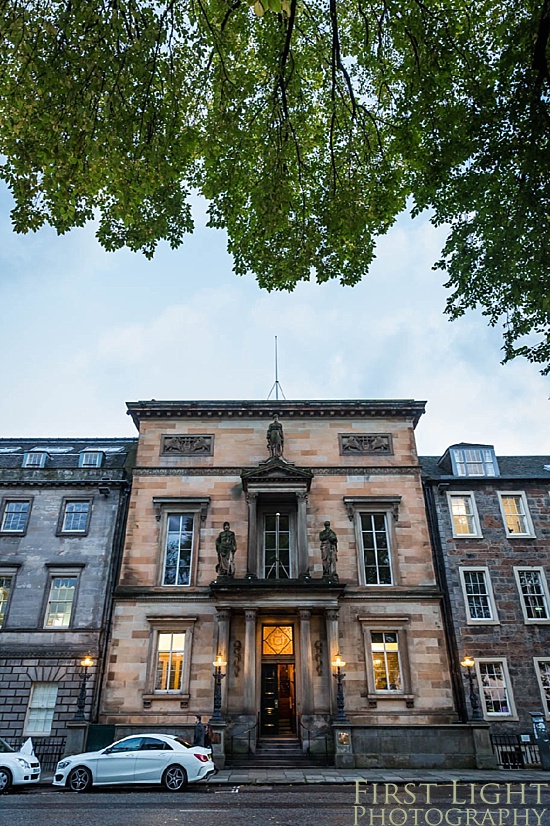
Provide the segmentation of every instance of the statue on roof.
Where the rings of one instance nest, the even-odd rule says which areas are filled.
[[[274,414],[274,420],[270,424],[267,431],[267,445],[272,458],[278,457],[276,458],[283,457],[284,437],[282,424],[279,422],[278,415]]]

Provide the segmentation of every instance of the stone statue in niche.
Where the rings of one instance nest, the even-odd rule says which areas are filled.
[[[216,549],[218,557],[218,563],[216,566],[216,571],[219,576],[226,576],[233,577],[235,570],[234,556],[237,548],[235,533],[231,531],[229,522],[224,522],[223,529],[219,534],[216,540]]]
[[[278,415],[275,414],[273,422],[270,423],[267,433],[267,444],[271,457],[282,457],[284,444],[284,436],[282,424],[279,422]]]
[[[330,527],[330,521],[324,521],[324,530],[320,532],[319,536],[321,553],[323,568],[323,578],[338,580],[338,576],[336,571],[337,551],[338,540],[336,534]]]

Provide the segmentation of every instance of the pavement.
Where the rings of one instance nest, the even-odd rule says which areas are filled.
[[[348,784],[354,784],[358,779],[372,783],[393,783],[398,785],[408,783],[430,783],[444,785],[452,782],[484,784],[489,783],[546,783],[550,786],[550,772],[538,770],[477,770],[473,769],[455,770],[415,769],[337,769],[333,767],[323,768],[300,768],[256,769],[230,768],[221,770],[206,781],[200,781],[198,785],[217,785],[226,786],[261,785],[265,786],[278,785]],[[43,772],[39,786],[44,787],[52,786],[53,772]]]

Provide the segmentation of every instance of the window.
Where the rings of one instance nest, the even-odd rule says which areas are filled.
[[[454,474],[458,476],[493,476],[498,475],[498,468],[493,448],[492,447],[481,447],[457,448],[452,449],[451,452]]]
[[[54,682],[35,682],[32,686],[24,732],[24,736],[50,736],[56,703],[58,690],[58,684]]]
[[[499,493],[500,506],[507,535],[509,538],[520,537],[534,537],[534,532],[527,506],[526,498],[524,493]]]
[[[466,493],[456,493],[448,494],[448,500],[452,521],[453,536],[457,538],[474,537],[481,537],[481,531],[474,496],[472,492]]]
[[[89,528],[92,503],[90,499],[64,499],[62,505],[60,519],[58,525],[58,534],[72,534],[87,535]]]
[[[372,660],[374,675],[375,691],[402,691],[401,671],[399,661],[398,638],[397,632],[373,632],[371,634],[371,642]]]
[[[269,579],[289,579],[291,575],[291,536],[290,513],[265,513],[264,518],[263,543],[264,547],[264,578]]]
[[[168,514],[167,520],[163,585],[174,585],[185,586],[190,584],[191,578],[191,567],[194,533],[194,513],[184,513],[182,514]]]
[[[155,688],[155,692],[166,692],[171,691],[180,692],[182,688],[183,667],[185,644],[185,632],[180,633],[158,633],[157,662]]]
[[[167,701],[173,701],[176,695],[181,708],[188,708],[189,699],[190,671],[195,617],[161,617],[147,617],[151,630],[146,689],[142,697],[145,709],[162,706]]]
[[[349,518],[355,525],[358,560],[359,581],[361,585],[372,586],[381,586],[398,584],[399,580],[396,568],[397,557],[395,553],[396,543],[395,525],[398,519],[398,511],[401,497],[374,497],[344,497],[344,502]]]
[[[489,571],[487,567],[473,567],[471,568],[460,568],[459,572],[466,606],[467,620],[468,624],[494,624],[498,623],[497,615]]]
[[[11,500],[9,499],[4,501],[3,505],[0,529],[2,533],[11,533],[24,535],[26,531],[27,527],[31,504],[30,500]]]
[[[29,452],[24,454],[23,461],[23,467],[36,468],[42,468],[45,466],[48,453],[42,452],[37,451],[35,452]]]
[[[103,452],[99,451],[85,451],[80,454],[79,459],[79,466],[85,468],[92,468],[101,467],[103,462],[104,456]]]
[[[45,623],[45,627],[58,628],[66,628],[70,626],[78,578],[77,576],[53,576],[50,585],[50,591],[47,606]]]
[[[2,627],[7,612],[7,608],[12,587],[13,577],[5,575],[0,575],[0,627]]]
[[[550,659],[540,658],[534,658],[534,663],[542,699],[544,712],[546,719],[550,719]]]
[[[390,560],[390,548],[389,535],[387,527],[387,513],[361,513],[360,516],[364,571],[365,575],[365,585],[392,585],[392,576]]]
[[[514,568],[514,572],[519,591],[525,623],[550,622],[549,607],[549,597],[547,584],[543,569],[539,567],[533,568]]]
[[[486,718],[506,717],[516,717],[506,662],[504,659],[494,660],[477,660],[476,662],[476,667],[479,683],[481,687],[480,694]]]
[[[408,654],[407,635],[407,628],[411,618],[407,616],[387,615],[382,624],[379,617],[359,617],[364,637],[368,704],[369,708],[376,708],[378,703],[399,699],[409,708],[414,708],[414,698]]]

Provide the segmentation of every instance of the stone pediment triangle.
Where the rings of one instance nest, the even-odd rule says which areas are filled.
[[[241,475],[244,483],[277,481],[278,482],[286,480],[290,482],[302,481],[303,482],[310,482],[313,476],[312,471],[308,468],[298,468],[292,463],[278,457],[274,457],[264,462],[262,462],[255,468],[251,468],[243,470]]]

